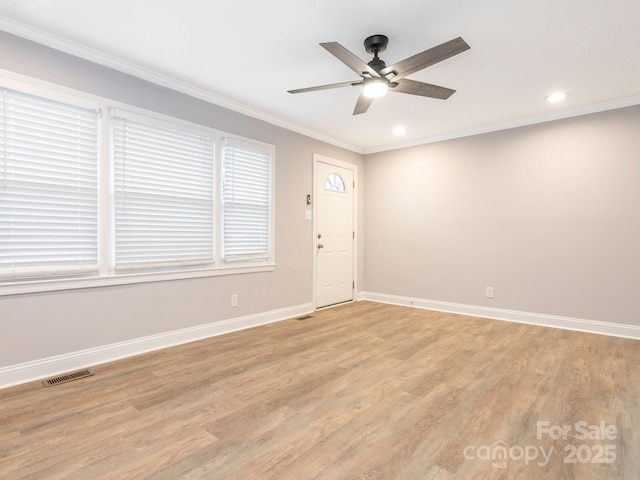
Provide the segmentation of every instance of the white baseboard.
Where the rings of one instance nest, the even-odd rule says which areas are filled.
[[[163,333],[103,346],[23,363],[0,368],[0,388],[5,388],[11,386],[45,378],[80,369],[144,353],[240,330],[275,322],[307,314],[314,311],[313,303],[309,303],[296,306],[197,326]]]
[[[383,303],[413,307],[432,310],[494,319],[576,331],[621,337],[640,340],[640,326],[613,323],[559,316],[517,311],[487,307],[452,303],[400,296],[369,292],[363,292],[357,297],[361,300],[366,300]]]
[[[0,389],[45,378],[80,369],[144,353],[219,335],[300,316],[313,312],[315,307],[311,303],[197,326],[70,353],[0,368]],[[636,326],[550,315],[452,303],[370,292],[358,292],[356,299],[447,312],[522,323],[640,340],[640,327]]]

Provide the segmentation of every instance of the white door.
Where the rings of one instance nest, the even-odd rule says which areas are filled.
[[[354,178],[353,170],[318,161],[315,170],[316,224],[315,250],[316,256],[316,307],[322,307],[353,300],[354,290],[354,210]]]

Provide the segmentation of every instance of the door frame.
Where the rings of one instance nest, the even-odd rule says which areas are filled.
[[[357,228],[358,222],[357,198],[358,178],[358,166],[354,164],[339,160],[319,154],[313,153],[312,187],[312,253],[313,257],[312,264],[313,265],[312,292],[314,310],[318,310],[317,303],[317,256],[316,252],[317,248],[317,203],[316,198],[318,198],[316,190],[317,168],[317,163],[322,163],[353,171],[353,177],[356,187],[351,186],[353,194],[352,196],[353,206],[353,230],[355,233],[355,237],[353,241],[353,255],[352,276],[354,284],[352,302],[356,302],[358,289],[357,269],[358,261],[358,245],[359,233]],[[332,305],[320,308],[331,308]]]

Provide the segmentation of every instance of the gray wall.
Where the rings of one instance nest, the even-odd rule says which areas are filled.
[[[367,291],[423,299],[635,325],[640,325],[636,300],[640,279],[640,107],[632,107],[565,120],[366,156],[365,235],[365,287]],[[485,299],[485,286],[495,287],[495,299]]]
[[[165,282],[0,297],[0,367],[11,365],[217,321],[306,304],[313,301],[312,282],[313,259],[312,222],[305,220],[306,196],[312,190],[312,155],[316,153],[358,165],[361,176],[363,171],[363,155],[342,149],[95,64],[4,33],[0,31],[0,68],[75,89],[209,126],[227,132],[274,144],[276,148],[276,268],[274,272],[236,275]],[[239,294],[239,308],[230,309],[230,294]],[[361,239],[358,282],[362,282],[362,241]],[[362,216],[364,188],[359,188],[360,220]]]
[[[359,290],[423,299],[640,325],[633,298],[640,280],[640,107],[631,107],[572,119],[366,156],[351,152],[7,34],[0,32],[0,68],[277,145],[276,252],[278,267],[272,272],[0,297],[0,367],[203,324],[305,304],[312,302],[312,224],[304,219],[305,197],[312,189],[312,154],[317,153],[358,165],[359,249]],[[239,308],[229,308],[230,294],[239,294]],[[495,287],[495,299],[484,298],[485,286]]]

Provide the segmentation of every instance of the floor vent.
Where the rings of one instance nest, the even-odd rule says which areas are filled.
[[[83,370],[66,374],[52,378],[47,379],[42,381],[43,385],[47,387],[64,383],[87,377],[94,375],[95,374],[89,371],[88,369]]]
[[[306,320],[314,317],[313,316],[313,315],[307,315],[303,316],[296,319],[301,321],[304,320]]]

